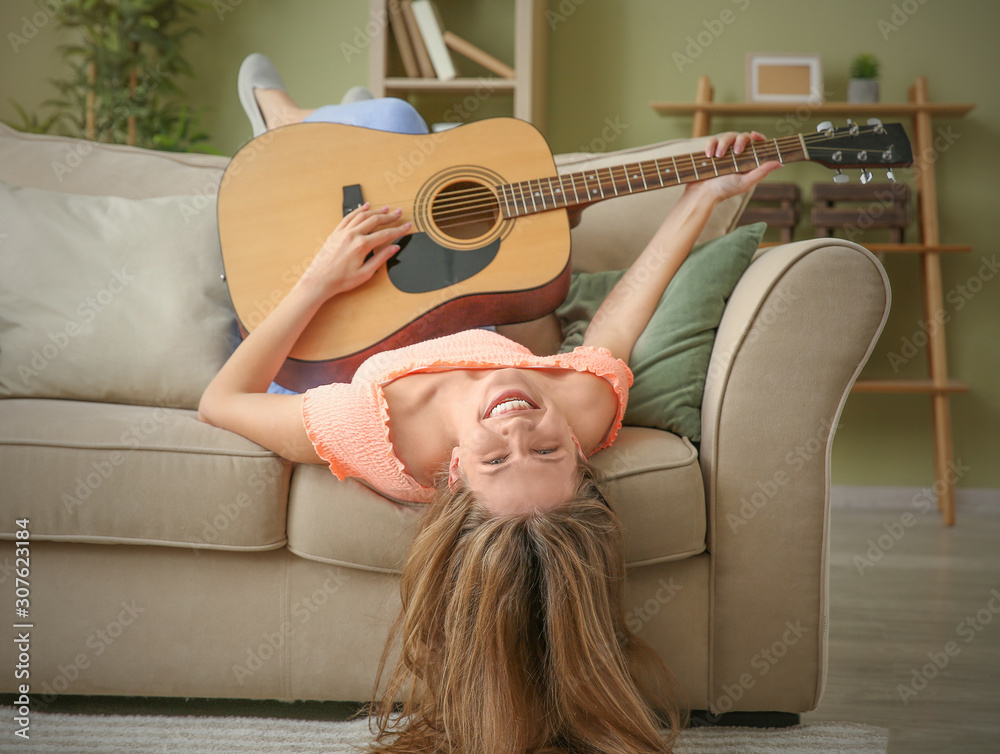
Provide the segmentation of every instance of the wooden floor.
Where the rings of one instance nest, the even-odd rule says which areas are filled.
[[[824,697],[818,710],[803,716],[804,721],[853,721],[890,729],[890,752],[1000,752],[1000,512],[960,512],[956,528],[943,527],[935,510],[855,510],[837,507],[832,513],[831,544],[829,673]]]

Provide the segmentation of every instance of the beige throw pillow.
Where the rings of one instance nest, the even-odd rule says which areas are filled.
[[[234,318],[222,274],[214,198],[188,195],[142,199],[68,194],[33,188],[23,188],[0,182],[0,397],[47,397],[195,409],[204,388],[231,352]]]

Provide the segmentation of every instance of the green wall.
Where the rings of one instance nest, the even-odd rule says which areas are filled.
[[[952,373],[970,386],[970,392],[951,398],[955,456],[965,468],[959,487],[1000,489],[1000,337],[1000,271],[994,271],[998,228],[993,203],[1000,104],[990,77],[1000,70],[1000,4],[987,0],[841,0],[832,3],[797,0],[715,0],[695,3],[648,0],[549,0],[548,137],[554,152],[596,148],[612,150],[688,135],[690,119],[658,116],[648,105],[653,101],[691,101],[699,74],[711,77],[718,101],[742,101],[746,52],[819,53],[823,58],[825,91],[831,100],[845,99],[849,58],[859,52],[873,52],[883,61],[882,99],[902,101],[916,76],[927,75],[933,100],[976,103],[976,109],[966,118],[936,122],[942,131],[935,162],[938,178],[942,242],[973,244],[972,253],[943,257],[949,361]],[[192,104],[203,109],[214,148],[231,155],[250,135],[235,93],[235,79],[240,61],[249,51],[265,51],[278,65],[294,97],[307,107],[337,101],[348,87],[367,82],[367,42],[372,25],[367,0],[213,0],[198,19],[203,36],[191,39],[185,51],[198,77],[182,84]],[[933,483],[930,400],[927,396],[853,395],[845,409],[834,452],[834,484],[924,486]],[[65,74],[55,49],[66,38],[46,20],[45,1],[5,0],[0,6],[0,119],[17,120],[10,97],[31,109],[55,93],[47,81]],[[894,312],[863,376],[924,376],[927,349],[904,350],[908,341],[921,343],[922,302],[918,258],[898,255],[885,260],[893,284]],[[512,1],[440,0],[448,27],[508,62],[512,62]],[[817,118],[791,107],[786,116],[714,123],[715,130],[752,127],[770,134],[787,133],[789,122],[811,131]],[[786,168],[780,178],[809,183],[829,180],[829,172],[813,164]],[[429,119],[448,110],[449,100],[425,99],[418,104]],[[507,114],[507,105],[500,94],[487,100],[477,115]],[[808,221],[798,235],[809,235]]]

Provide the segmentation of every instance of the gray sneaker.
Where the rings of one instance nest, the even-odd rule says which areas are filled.
[[[245,58],[239,70],[237,86],[240,102],[251,123],[254,137],[259,136],[267,130],[263,115],[257,103],[253,93],[254,88],[286,90],[285,84],[273,64],[265,55],[258,53],[252,53]]]

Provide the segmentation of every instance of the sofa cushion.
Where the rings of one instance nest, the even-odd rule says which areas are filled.
[[[202,392],[231,352],[235,324],[222,272],[214,205],[195,211],[189,195],[140,199],[70,194],[0,183],[0,229],[5,235],[0,250],[0,396],[61,398],[143,405],[196,408]]]
[[[220,180],[230,158],[222,156],[157,151],[119,145],[99,143],[68,137],[23,133],[0,123],[0,180],[16,185],[70,193],[135,198],[182,195],[191,195],[192,206],[199,208],[206,201],[214,202]]]
[[[0,401],[0,518],[3,535],[12,537],[15,518],[28,517],[32,539],[119,544],[137,544],[229,550],[269,550],[284,545],[290,464],[240,436],[203,424],[192,411],[56,400],[10,399]]]
[[[690,442],[669,433],[646,428],[624,427],[613,446],[593,456],[594,465],[607,476],[609,495],[626,531],[626,561],[630,567],[689,557],[704,551],[706,539],[706,509],[701,471],[696,452]],[[399,573],[418,523],[422,506],[392,503],[353,478],[340,483],[326,468],[318,466],[297,466],[293,473],[288,512],[288,548],[298,555],[317,561],[375,571]]]
[[[683,192],[684,186],[662,188],[618,197],[590,205],[582,214],[581,221],[571,232],[573,270],[589,272],[623,269],[630,265],[646,245]],[[630,163],[704,151],[705,137],[667,141],[640,147],[605,153],[572,153],[553,156],[559,175],[619,166]],[[702,242],[724,235],[734,229],[750,198],[748,192],[724,201],[716,207],[698,240]]]

